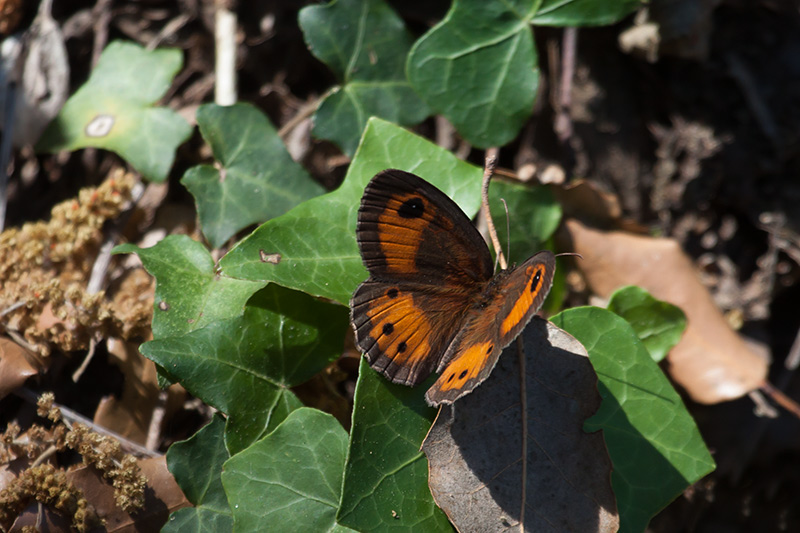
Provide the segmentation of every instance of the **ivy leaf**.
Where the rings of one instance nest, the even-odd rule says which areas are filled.
[[[562,211],[551,190],[544,186],[530,186],[493,180],[490,187],[490,211],[496,227],[500,244],[509,248],[507,252],[509,264],[519,264],[535,253],[541,250],[547,240],[552,236],[561,220]],[[501,200],[505,200],[505,206]]]
[[[314,132],[317,137],[334,141],[348,156],[354,153],[368,119],[374,115],[402,125],[414,125],[429,115],[429,110],[412,89],[405,77],[405,61],[413,40],[402,21],[387,4],[380,0],[338,0],[323,6],[307,6],[300,11],[299,22],[307,44],[312,53],[335,73],[342,83],[330,91],[318,107],[314,117]]]
[[[634,286],[628,286],[617,290],[612,295],[608,305],[608,310],[622,317],[629,323],[652,357],[657,362],[662,360],[679,341],[685,329],[687,320],[685,315],[681,309],[669,303],[657,299],[644,289]]]
[[[348,305],[350,297],[357,285],[367,277],[355,239],[356,216],[365,185],[378,172],[392,167],[418,174],[441,189],[458,203],[470,217],[476,212],[480,203],[481,170],[458,159],[451,153],[416,135],[385,121],[373,117],[368,124],[360,147],[349,168],[344,183],[335,191],[309,200],[282,216],[268,221],[242,241],[220,260],[221,273],[226,276],[244,280],[273,282]]]
[[[301,166],[292,160],[275,129],[264,114],[251,105],[240,103],[232,106],[204,105],[198,108],[196,116],[201,133],[210,146],[221,166],[201,165],[188,169],[181,181],[195,198],[203,232],[213,247],[219,247],[235,233],[248,225],[265,221],[280,215],[302,202],[325,191]]]
[[[620,0],[612,2],[601,0],[520,0],[513,2],[494,0],[455,0],[446,17],[415,43],[408,57],[408,79],[421,97],[432,109],[448,118],[465,139],[478,147],[501,146],[514,139],[531,113],[539,79],[538,55],[535,48],[531,24],[559,26],[578,26],[610,23],[633,11],[639,4],[638,0]]]
[[[637,0],[543,0],[532,18],[532,22],[537,25],[566,27],[575,26],[588,26],[612,24],[620,20],[638,8],[641,3]]]
[[[217,413],[208,424],[187,440],[173,444],[166,453],[168,467],[188,499],[195,507],[180,509],[170,515],[168,523],[162,528],[162,532],[177,533],[185,531],[212,532],[233,531],[233,518],[220,476],[224,462],[230,457],[224,445],[224,419]]]
[[[46,130],[36,149],[42,151],[74,150],[87,147],[103,148],[117,153],[148,179],[159,182],[164,180],[173,163],[176,148],[190,137],[192,127],[170,108],[152,106],[164,95],[182,64],[181,50],[169,49],[149,51],[134,43],[116,41],[106,47],[88,81],[67,101],[59,114]]]
[[[156,287],[152,328],[155,339],[177,336],[196,330],[216,321],[241,316],[247,301],[256,291],[264,287],[267,283],[221,277],[216,275],[214,262],[206,247],[185,235],[170,235],[152,247],[144,249],[131,244],[123,244],[114,248],[113,253],[137,253],[147,271],[156,278]]]
[[[606,310],[593,307],[568,309],[552,318],[553,323],[570,333],[585,346],[598,377],[598,389],[603,399],[600,410],[584,424],[587,431],[602,430],[613,465],[612,483],[620,516],[620,531],[644,531],[650,519],[689,486],[713,470],[715,465],[694,421],[669,381],[644,347],[631,327],[624,319]]]
[[[289,413],[302,405],[289,388],[307,380],[340,355],[348,322],[347,310],[340,306],[319,301],[305,294],[272,284],[253,295],[241,317],[213,322],[205,327],[183,335],[147,342],[140,347],[141,353],[161,366],[170,377],[178,381],[194,395],[229,415],[226,431],[227,448],[233,455],[276,427]]]
[[[342,498],[337,517],[339,523],[360,531],[382,531],[392,528],[400,528],[410,531],[452,531],[446,516],[434,503],[428,484],[428,461],[419,448],[436,415],[436,410],[427,406],[423,398],[424,391],[433,383],[434,377],[416,388],[393,384],[370,368],[362,357],[354,400],[353,420],[343,484]]]
[[[338,422],[330,415],[314,409],[301,408],[291,414],[271,433],[261,440],[227,461],[224,465],[222,480],[233,510],[235,529],[239,531],[328,531],[345,533],[349,529],[336,525],[335,516],[342,489],[342,478],[348,435]]]

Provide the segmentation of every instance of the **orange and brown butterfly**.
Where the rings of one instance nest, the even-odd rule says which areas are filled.
[[[430,405],[450,404],[473,390],[489,376],[503,350],[521,331],[540,307],[551,287],[555,269],[555,256],[549,251],[538,252],[518,267],[494,272],[492,257],[484,240],[463,211],[444,193],[418,176],[400,170],[390,169],[378,173],[365,188],[358,214],[356,234],[362,258],[370,277],[358,287],[351,300],[351,316],[356,342],[372,367],[394,382],[414,386],[423,381],[434,371],[442,374],[424,396]]]

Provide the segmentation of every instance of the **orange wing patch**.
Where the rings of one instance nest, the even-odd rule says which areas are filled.
[[[368,335],[375,340],[380,351],[395,362],[405,365],[412,365],[427,355],[430,351],[430,347],[427,341],[427,336],[430,332],[423,310],[415,306],[410,296],[403,296],[392,300],[388,298],[374,301],[372,307],[366,312],[372,326]]]
[[[448,364],[444,372],[436,382],[432,388],[444,392],[455,390],[462,390],[467,382],[478,377],[480,373],[486,366],[486,362],[489,358],[495,349],[495,343],[491,341],[475,344],[469,347],[455,359]]]
[[[436,358],[431,359],[432,349],[431,342],[440,337],[434,331],[432,323],[428,320],[425,313],[415,302],[412,294],[398,289],[379,285],[384,289],[376,295],[377,283],[364,284],[364,293],[357,292],[353,302],[353,312],[357,343],[374,369],[383,373],[395,383],[415,384],[425,378],[430,372],[429,368],[435,364]]]
[[[416,271],[416,260],[419,254],[420,247],[423,243],[422,236],[433,224],[436,213],[429,201],[421,195],[410,193],[396,193],[386,201],[386,208],[378,217],[377,229],[378,233],[380,250],[386,258],[391,258],[386,265],[387,273],[406,276],[411,272]]]
[[[545,265],[541,264],[527,266],[526,271],[528,281],[525,288],[516,301],[506,317],[502,321],[500,333],[502,337],[506,336],[509,332],[523,320],[527,319],[527,314],[543,287],[543,280],[545,276]]]

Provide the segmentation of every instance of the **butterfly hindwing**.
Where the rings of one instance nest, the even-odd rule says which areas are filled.
[[[498,337],[503,348],[516,338],[528,323],[533,315],[541,308],[552,286],[555,272],[555,255],[549,251],[541,251],[532,256],[521,265],[513,270],[506,276],[499,279],[499,291],[501,303],[498,313],[499,325]]]
[[[373,368],[382,373],[394,382],[413,386],[424,380],[437,366],[456,334],[462,327],[468,305],[454,294],[431,290],[421,291],[419,287],[368,280],[359,286],[351,301],[351,310],[356,342]]]
[[[426,400],[431,405],[450,403],[470,392],[490,375],[502,351],[522,330],[542,305],[552,285],[555,268],[555,257],[550,251],[544,251],[536,254],[516,269],[498,274],[492,281],[487,291],[487,301],[480,303],[466,322],[465,328],[458,335],[439,364],[440,377],[426,393]]]

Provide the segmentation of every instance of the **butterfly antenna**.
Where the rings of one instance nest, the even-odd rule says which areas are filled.
[[[566,252],[564,253],[560,253],[555,255],[555,257],[568,256],[575,256],[580,258],[583,259],[582,255],[578,253],[572,252]]]
[[[482,197],[481,208],[483,215],[486,220],[489,234],[501,269],[507,269],[507,263],[502,251],[494,224],[490,213],[488,197],[488,189],[491,178],[497,163],[497,157],[498,149],[494,147],[487,149],[486,153],[482,189]]]
[[[506,217],[507,235],[507,250],[506,252],[509,258],[511,257],[510,250],[510,221],[509,212],[506,200],[503,198],[500,199],[503,204]]]

